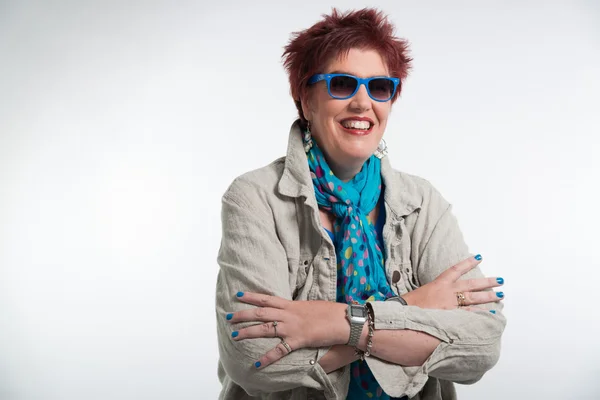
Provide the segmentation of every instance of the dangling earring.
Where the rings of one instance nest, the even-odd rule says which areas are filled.
[[[308,153],[312,147],[313,145],[312,137],[310,129],[310,121],[307,121],[307,126],[305,131],[303,134],[304,149],[306,153]]]
[[[384,139],[382,138],[377,148],[374,153],[375,156],[379,159],[381,159],[387,156],[388,152],[387,145]]]

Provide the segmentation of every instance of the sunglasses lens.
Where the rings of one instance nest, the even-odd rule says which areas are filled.
[[[394,83],[391,79],[385,78],[377,78],[370,81],[368,85],[370,93],[372,97],[378,100],[389,100],[392,96],[394,92]]]
[[[342,98],[348,97],[353,94],[356,89],[358,83],[357,80],[351,77],[343,76],[336,76],[331,79],[330,84],[330,92],[333,97]]]

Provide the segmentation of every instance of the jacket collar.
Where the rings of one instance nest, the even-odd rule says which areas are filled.
[[[307,159],[302,140],[302,134],[298,120],[292,124],[289,135],[287,154],[285,160],[284,170],[278,184],[279,193],[286,196],[295,198],[300,197],[306,197],[308,202],[316,207],[316,201]],[[415,184],[407,175],[394,170],[391,166],[388,157],[384,157],[381,161],[381,173],[385,188],[384,200],[397,219],[411,213],[420,206],[419,196],[415,193]]]
[[[298,119],[292,125],[289,133],[288,146],[283,173],[278,184],[278,189],[281,194],[290,197],[298,197],[303,196],[310,197],[311,192],[314,198],[314,191],[310,175],[307,158],[302,141],[302,135]]]

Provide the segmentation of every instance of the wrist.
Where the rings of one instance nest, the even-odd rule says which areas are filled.
[[[409,292],[404,294],[401,297],[406,301],[407,305],[414,306],[418,305],[415,302],[412,293],[414,292]]]
[[[347,317],[347,304],[339,303],[335,303],[336,309],[336,319],[344,319],[339,323],[335,325],[339,327],[336,333],[336,343],[342,345],[347,345],[350,335],[350,322]]]

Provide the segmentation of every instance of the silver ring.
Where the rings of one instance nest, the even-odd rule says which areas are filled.
[[[292,350],[290,346],[282,339],[281,338],[281,343],[286,349],[288,353],[288,354],[292,352]]]
[[[277,327],[278,323],[277,321],[273,321],[274,335],[274,337],[278,337],[277,332]]]

